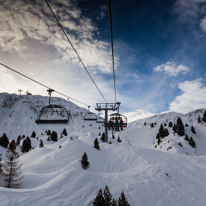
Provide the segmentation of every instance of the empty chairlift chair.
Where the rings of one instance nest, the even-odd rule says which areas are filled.
[[[42,108],[40,112],[38,114],[37,112],[37,117],[36,124],[68,124],[69,120],[69,116],[68,112],[63,106],[54,104],[50,104],[51,93],[55,90],[50,89],[48,90],[47,90],[49,94],[49,105]],[[54,114],[60,114],[56,116],[61,116],[61,118],[54,116]],[[51,114],[49,118],[48,115],[48,114]]]
[[[100,112],[97,118],[97,122],[96,120],[97,123],[102,123],[100,124],[105,123],[105,119],[100,116]]]
[[[86,115],[84,117],[84,121],[97,121],[97,115],[96,114],[89,111],[90,112],[86,113]],[[88,106],[88,109],[90,109],[90,106]]]

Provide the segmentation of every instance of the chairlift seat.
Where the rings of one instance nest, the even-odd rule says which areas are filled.
[[[69,120],[68,122],[68,119],[56,120],[41,120],[39,119],[35,121],[37,125],[38,124],[68,124]]]
[[[91,112],[87,113],[84,117],[84,120],[87,121],[97,121],[97,115]]]
[[[67,111],[64,107],[60,105],[50,104],[50,105],[43,107],[39,113],[40,114],[36,116],[38,116],[36,122],[35,120],[36,124],[68,124],[69,120],[69,115]],[[42,119],[41,117],[44,112],[44,110],[49,109],[56,109],[54,108],[63,109],[67,116],[67,119]],[[51,111],[46,111],[49,112]],[[53,110],[52,112],[54,112]]]
[[[127,127],[127,118],[125,116],[118,113],[114,113],[110,115],[108,115],[108,119],[107,123],[104,124],[105,127],[114,127],[112,128],[121,127]],[[122,119],[123,121],[123,123],[117,122],[119,123],[115,123],[116,120],[120,121],[118,120]],[[112,123],[110,122],[109,124],[110,119],[112,122]]]

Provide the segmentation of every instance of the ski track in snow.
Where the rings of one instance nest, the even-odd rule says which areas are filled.
[[[178,206],[205,206],[206,198],[206,125],[197,123],[197,115],[202,115],[204,110],[198,110],[185,115],[174,113],[163,114],[130,123],[124,131],[114,133],[116,139],[112,139],[112,134],[109,130],[109,140],[113,144],[102,143],[99,134],[104,132],[102,125],[94,122],[84,122],[83,118],[87,111],[83,108],[78,107],[74,104],[59,98],[53,98],[53,103],[65,105],[66,109],[71,111],[71,119],[69,125],[36,125],[34,121],[37,115],[32,107],[37,106],[35,102],[39,102],[45,106],[48,102],[48,98],[40,96],[24,96],[20,98],[18,95],[11,95],[4,93],[0,95],[0,135],[6,133],[10,140],[17,138],[18,135],[30,136],[35,130],[38,138],[31,138],[33,148],[26,154],[21,153],[21,146],[23,139],[17,149],[20,155],[20,160],[23,164],[22,168],[24,175],[22,188],[18,189],[9,189],[0,187],[1,194],[0,199],[1,205],[17,206],[40,205],[44,206],[53,205],[87,206],[91,205],[99,189],[104,189],[107,184],[111,193],[115,199],[118,199],[123,190],[131,206],[169,206],[173,205]],[[155,148],[154,148],[157,143],[156,137],[160,124],[169,123],[169,121],[176,122],[178,116],[180,116],[184,124],[188,123],[190,125],[185,130],[189,137],[192,136],[197,144],[195,149],[190,146],[184,138],[173,134],[172,128],[168,128],[170,134]],[[47,141],[47,137],[45,130],[55,130],[59,136],[65,127],[69,135],[59,138],[57,142]],[[80,161],[85,151],[87,154],[90,165],[87,170],[82,169]],[[100,151],[93,148],[94,141],[97,136],[100,143]],[[192,134],[190,128],[193,124],[197,133],[197,135]],[[39,148],[39,140],[42,139],[44,144],[44,148]],[[7,152],[5,148],[0,147],[0,151],[3,155]],[[149,127],[152,122],[156,122],[154,128]],[[117,139],[119,135],[122,141],[118,144]],[[7,107],[1,107],[5,105],[4,100],[8,103]],[[178,146],[178,142],[182,143],[183,147]],[[173,148],[167,150],[169,146]],[[69,139],[73,136],[73,140]]]

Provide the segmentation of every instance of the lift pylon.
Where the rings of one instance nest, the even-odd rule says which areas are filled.
[[[107,128],[108,122],[108,111],[114,111],[118,110],[119,112],[119,107],[121,103],[119,102],[115,103],[96,103],[97,107],[95,109],[98,111],[105,111],[105,117],[104,121],[105,131],[105,142],[108,142],[108,126]]]

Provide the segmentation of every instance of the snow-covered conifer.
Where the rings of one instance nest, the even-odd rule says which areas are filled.
[[[21,136],[19,135],[17,139],[16,144],[18,146],[20,144]]]
[[[94,148],[98,149],[99,151],[99,143],[97,137],[94,142]]]
[[[57,137],[58,137],[57,133],[54,131],[52,131],[51,136],[51,140],[53,141],[57,141]]]
[[[14,141],[13,139],[9,145],[9,150],[14,153],[15,153],[16,148],[16,144],[15,140]]]
[[[6,134],[4,133],[2,137],[0,137],[0,145],[5,148],[7,148],[9,143],[9,140]]]
[[[10,152],[6,154],[7,161],[6,159],[3,165],[2,164],[3,172],[2,170],[3,181],[2,186],[8,188],[19,188],[21,186],[22,182],[23,175],[22,174],[21,168],[22,164],[19,164],[19,162],[16,155],[13,153]]]
[[[189,138],[187,134],[186,134],[184,139],[187,141],[189,141]]]
[[[178,135],[183,136],[185,135],[184,128],[184,126],[180,117],[178,117],[177,122],[177,131]]]
[[[3,170],[2,167],[2,161],[1,163],[2,159],[2,156],[1,158],[2,154],[1,152],[0,157],[0,174],[1,174]]]
[[[194,126],[191,126],[191,132],[194,134],[196,134],[196,130],[195,132]]]
[[[196,144],[193,138],[191,137],[190,136],[189,143],[194,149],[196,146]]]
[[[31,138],[35,138],[36,136],[36,134],[34,130],[31,135]]]
[[[206,122],[206,109],[203,115],[202,120],[202,121]]]
[[[168,126],[171,127],[173,126],[172,122],[170,121]]]
[[[44,147],[43,141],[41,139],[40,142],[39,147],[41,147],[39,148]]]
[[[130,204],[129,204],[125,195],[123,191],[121,194],[121,195],[118,200],[118,206],[130,206]]]
[[[87,169],[89,165],[88,156],[87,157],[86,151],[82,157],[81,161],[82,167],[83,169]]]
[[[31,143],[31,139],[28,137],[23,141],[22,146],[22,152],[28,152],[30,148],[31,149],[32,148]]]
[[[105,143],[105,133],[102,133],[101,139],[103,143],[104,141]]]
[[[104,197],[105,205],[110,206],[112,203],[112,196],[107,185],[106,185],[104,190],[103,193]]]
[[[105,206],[105,203],[102,191],[102,189],[100,189],[97,194],[93,202],[93,206]]]
[[[63,136],[67,136],[67,132],[65,128],[64,129],[62,133],[65,135]]]

